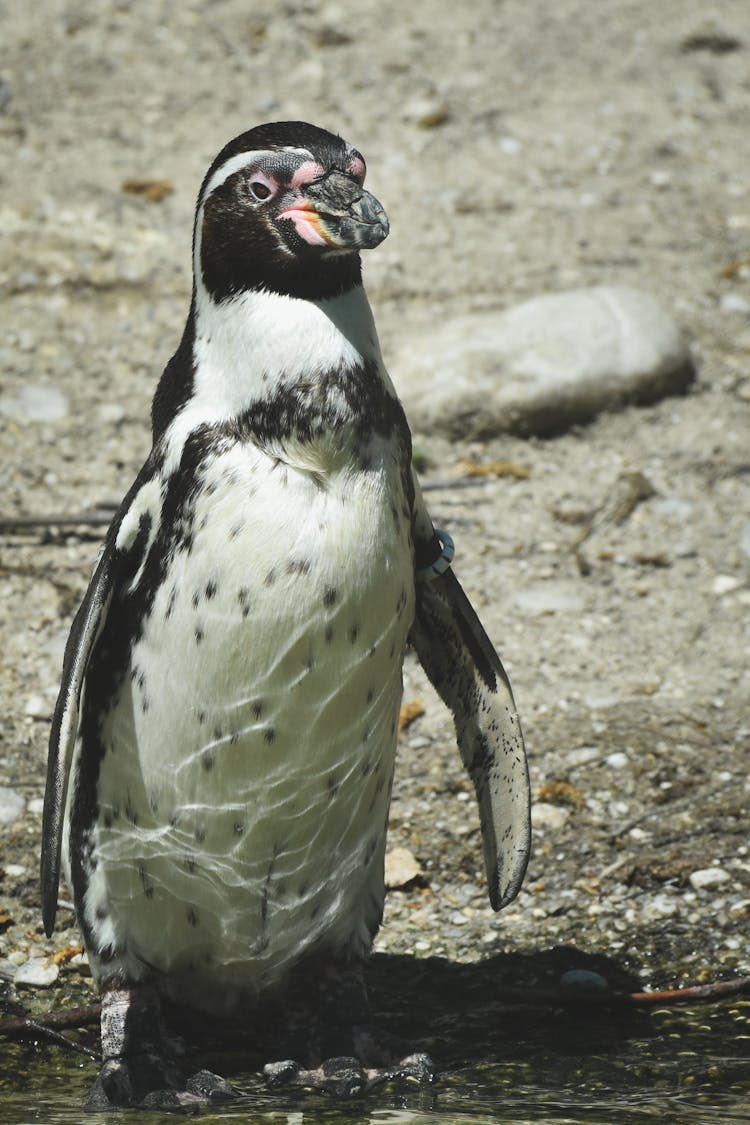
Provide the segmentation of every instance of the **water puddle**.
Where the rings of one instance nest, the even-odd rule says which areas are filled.
[[[628,1012],[587,1008],[571,1010],[511,1009],[497,1000],[499,961],[470,966],[397,957],[374,958],[371,995],[378,1022],[430,1051],[443,1069],[439,1084],[426,1090],[390,1087],[344,1104],[321,1095],[267,1091],[257,1073],[261,1061],[239,1045],[203,1051],[198,1062],[223,1073],[247,1093],[239,1102],[200,1114],[202,1123],[263,1122],[290,1125],[468,1125],[637,1125],[658,1121],[687,1125],[750,1122],[750,998],[730,999],[714,1004]],[[163,1125],[176,1119],[171,1113],[138,1111],[90,1116],[81,1109],[97,1064],[50,1044],[0,1043],[0,1125],[73,1125],[95,1121],[115,1125],[131,1120],[141,1125]]]

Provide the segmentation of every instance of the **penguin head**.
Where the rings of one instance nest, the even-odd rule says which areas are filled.
[[[247,290],[265,290],[299,297],[317,299],[339,295],[361,282],[359,251],[377,246],[388,234],[388,221],[382,205],[364,187],[365,161],[359,152],[336,135],[302,122],[280,122],[258,126],[229,142],[215,159],[204,178],[196,210],[194,261],[196,280],[216,302]]]

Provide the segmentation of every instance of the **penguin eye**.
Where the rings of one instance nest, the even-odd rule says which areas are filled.
[[[263,201],[271,197],[273,190],[269,183],[262,179],[256,178],[249,182],[249,191],[254,198],[259,201]]]

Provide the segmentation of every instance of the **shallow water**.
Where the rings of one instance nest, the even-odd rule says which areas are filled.
[[[443,1070],[438,1084],[426,1090],[393,1086],[343,1104],[323,1095],[267,1091],[257,1073],[262,1059],[244,1044],[202,1050],[197,1063],[223,1073],[247,1093],[239,1102],[200,1114],[202,1123],[264,1122],[294,1125],[482,1125],[487,1122],[520,1125],[638,1125],[659,1120],[687,1125],[750,1122],[750,998],[666,1009],[629,1011],[584,1007],[573,1010],[511,1009],[498,999],[500,985],[509,983],[507,957],[468,967],[439,961],[415,962],[411,958],[381,957],[373,959],[372,1000],[378,1022],[430,1052]],[[81,1109],[97,1063],[49,1044],[0,1044],[0,1125],[68,1125],[96,1121],[112,1125],[131,1119],[141,1125],[174,1122],[174,1114],[138,1111],[90,1117]],[[512,962],[514,984],[530,971],[516,960]]]

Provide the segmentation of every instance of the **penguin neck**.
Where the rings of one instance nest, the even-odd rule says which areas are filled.
[[[343,372],[374,364],[382,370],[382,361],[373,316],[361,283],[332,298],[305,299],[257,289],[246,290],[216,301],[199,280],[196,285],[182,342],[163,374],[154,399],[152,414],[155,440],[176,427],[185,435],[200,425],[226,422],[240,417],[255,404],[273,397],[283,388],[300,382],[313,383],[332,372]]]

